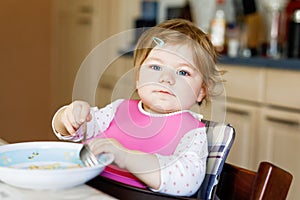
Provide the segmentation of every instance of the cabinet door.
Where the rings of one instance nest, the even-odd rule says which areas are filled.
[[[76,74],[83,60],[92,48],[91,43],[93,8],[92,0],[55,0],[55,16],[54,18],[55,22],[54,26],[55,36],[55,46],[53,71],[54,95],[53,101],[55,105],[60,105],[68,103],[72,100],[72,91]]]
[[[231,150],[228,157],[227,162],[231,163],[251,169],[257,169],[257,163],[254,163],[255,149],[255,140],[257,133],[257,124],[258,108],[255,106],[245,105],[236,103],[228,102],[226,108],[227,108],[226,113],[226,121],[234,127],[236,132],[236,136]]]
[[[259,103],[264,101],[265,90],[265,73],[266,73],[264,68],[260,68],[244,66],[240,66],[222,65],[221,69],[225,70],[224,78],[225,82],[224,83],[226,89],[226,93],[227,97],[236,99],[243,100],[250,102],[257,102]]]
[[[299,186],[300,188],[300,161],[299,157],[300,147],[300,113],[297,113],[272,109],[267,109],[263,111],[262,118],[262,123],[258,146],[259,148],[258,158],[262,161],[267,160],[274,163],[288,171],[292,173],[293,177],[293,182],[287,199],[298,199],[300,195]]]
[[[300,109],[300,95],[299,91],[300,79],[300,71],[295,70],[293,70],[268,69],[267,73],[266,74],[266,98],[265,100],[267,104],[285,107],[292,108]]]

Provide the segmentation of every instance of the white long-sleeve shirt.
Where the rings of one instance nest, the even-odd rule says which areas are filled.
[[[188,196],[194,194],[200,186],[205,176],[207,152],[207,141],[205,127],[194,129],[188,132],[182,137],[173,154],[167,156],[156,153],[160,166],[160,172],[161,184],[159,189],[154,191],[173,195]],[[87,129],[88,138],[93,138],[98,136],[103,133],[107,129],[114,118],[117,109],[124,100],[120,99],[110,104],[103,108],[99,109],[96,107],[91,108],[92,121],[88,122]],[[65,140],[79,141],[83,138],[81,128],[78,129],[76,136],[62,136],[53,129],[58,138]],[[143,110],[141,102],[140,101],[138,107],[139,111],[147,115],[154,116],[158,114],[151,114]],[[182,112],[188,112],[201,121],[202,116],[190,111],[179,111]],[[165,114],[163,115],[165,116],[171,115],[175,113]]]

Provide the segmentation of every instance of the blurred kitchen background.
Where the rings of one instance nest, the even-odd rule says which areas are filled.
[[[288,199],[297,199],[300,195],[295,188],[300,186],[300,162],[297,158],[300,151],[300,44],[300,0],[294,0],[155,0],[0,0],[0,67],[1,71],[0,126],[0,138],[12,143],[16,142],[42,140],[56,140],[51,130],[51,119],[58,108],[71,102],[73,86],[77,71],[85,58],[99,43],[118,33],[131,29],[152,26],[166,19],[178,17],[189,19],[212,37],[216,37],[216,47],[220,55],[218,62],[219,67],[226,70],[225,95],[226,104],[220,106],[226,114],[225,121],[230,122],[236,128],[237,137],[228,161],[255,170],[261,160],[269,160],[293,173],[295,179]],[[141,31],[137,31],[109,47],[108,52],[112,51],[120,56],[113,61],[99,81],[96,96],[96,106],[103,106],[113,99],[123,95],[124,87],[132,91],[135,86],[125,81],[123,85],[118,82],[132,67],[132,49]],[[208,104],[208,109],[202,108],[206,119],[225,120],[214,116]],[[112,90],[118,91],[112,98]],[[117,82],[121,89],[115,89]],[[129,74],[128,79],[134,78]]]

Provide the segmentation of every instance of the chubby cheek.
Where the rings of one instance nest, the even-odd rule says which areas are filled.
[[[139,86],[138,82],[137,84],[137,87],[138,91],[137,89],[138,94],[141,99],[145,99],[146,98],[147,100],[148,94],[147,90],[148,92],[148,90],[146,86]]]
[[[151,84],[138,84],[136,85],[140,85],[137,89],[138,94],[141,100],[142,100],[144,104],[149,105],[155,101],[155,97],[152,94],[153,89]]]
[[[188,109],[197,102],[201,91],[201,82],[200,80],[199,84],[194,84],[190,83],[185,80],[177,80],[177,83],[175,88],[174,88],[177,97],[181,103],[183,108],[186,109]]]

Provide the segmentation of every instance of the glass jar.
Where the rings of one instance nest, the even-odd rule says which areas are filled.
[[[267,33],[268,43],[267,52],[267,56],[271,58],[279,58],[283,56],[284,54],[285,32],[285,21],[286,23],[284,9],[286,4],[286,0],[265,0],[264,4],[267,23]]]

